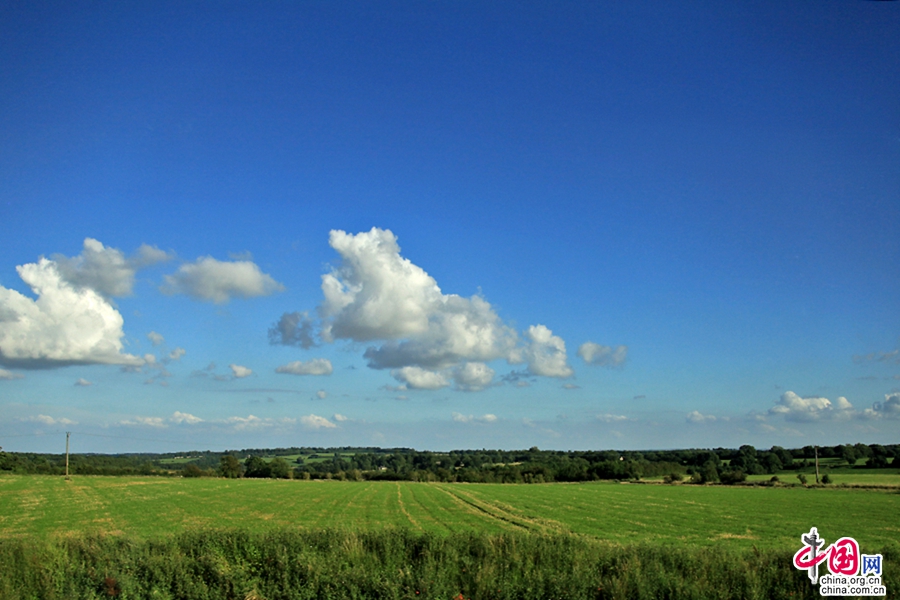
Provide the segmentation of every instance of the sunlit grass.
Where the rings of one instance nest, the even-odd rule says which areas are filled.
[[[815,525],[825,537],[853,536],[866,547],[900,539],[900,529],[895,518],[900,510],[900,494],[895,490],[854,489],[831,485],[826,488],[742,486],[714,486],[596,483],[581,484],[499,485],[434,484],[403,482],[354,482],[242,479],[130,477],[74,477],[68,481],[59,476],[0,476],[0,537],[77,535],[85,533],[111,533],[139,539],[203,528],[239,528],[260,532],[283,528],[368,530],[389,527],[442,535],[462,531],[489,532],[573,533],[618,543],[648,542],[669,545],[714,545],[792,548],[801,534]]]

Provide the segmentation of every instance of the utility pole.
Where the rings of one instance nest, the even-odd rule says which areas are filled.
[[[66,451],[65,474],[65,479],[68,480],[69,478],[69,444],[70,432],[66,431]]]
[[[815,450],[815,456],[816,478],[816,484],[819,484],[819,466],[818,453],[817,446],[814,446]]]

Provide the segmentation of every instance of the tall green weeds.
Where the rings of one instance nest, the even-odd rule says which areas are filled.
[[[115,536],[68,537],[47,541],[23,539],[0,539],[0,599],[177,599],[194,600],[217,599],[257,600],[398,599],[486,600],[739,598],[744,599],[815,598],[818,594],[804,573],[791,567],[792,552],[640,545],[618,546],[583,536],[522,534],[485,535],[472,533],[441,536],[401,530],[355,531],[333,530],[312,531],[286,530],[261,534],[240,530],[186,532],[177,536],[138,541]],[[883,548],[887,593],[900,591],[898,546]]]

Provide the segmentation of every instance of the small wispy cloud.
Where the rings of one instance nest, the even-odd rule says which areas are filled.
[[[281,374],[304,375],[318,376],[331,375],[333,371],[332,363],[328,359],[318,358],[306,362],[300,361],[294,361],[276,368],[275,372]]]
[[[577,353],[583,359],[586,364],[598,366],[611,367],[620,367],[627,361],[628,347],[624,345],[617,346],[616,348],[594,343],[589,341],[582,344],[579,348]]]
[[[858,364],[870,362],[883,362],[900,364],[900,349],[896,349],[888,352],[875,352],[864,355],[852,355],[853,362]]]
[[[40,414],[36,416],[23,418],[18,420],[24,422],[37,423],[48,426],[59,425],[77,425],[77,422],[66,418],[54,418],[47,415]]]
[[[300,418],[301,423],[308,428],[313,429],[332,428],[336,428],[337,426],[326,418],[312,414]]]
[[[626,421],[628,420],[628,417],[624,415],[618,415],[607,413],[603,414],[599,414],[596,418],[601,421],[607,423],[612,423]]]
[[[249,376],[253,374],[253,371],[249,368],[240,365],[234,364],[230,364],[229,367],[232,370],[232,374],[235,379],[244,378]]]
[[[11,380],[20,379],[24,377],[22,374],[10,371],[0,368],[0,380]]]
[[[698,411],[694,410],[686,415],[686,421],[690,423],[701,423],[714,422],[720,419],[713,415],[707,415],[703,414]]]
[[[464,415],[454,411],[451,416],[452,416],[453,421],[461,423],[492,423],[498,420],[497,416],[493,414],[485,414],[479,417],[472,415]]]

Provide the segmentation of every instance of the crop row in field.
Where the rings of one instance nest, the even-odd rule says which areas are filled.
[[[261,532],[283,527],[365,529],[396,527],[437,534],[465,531],[496,533],[519,531],[580,534],[614,542],[791,548],[797,545],[799,535],[815,525],[825,537],[853,536],[865,547],[878,546],[900,539],[896,516],[900,510],[900,495],[894,491],[789,487],[745,487],[595,483],[583,484],[499,485],[434,484],[403,482],[365,482],[204,479],[133,477],[84,477],[0,476],[0,537],[69,535],[90,532],[123,534],[136,539],[181,532],[186,529],[234,527]]]

